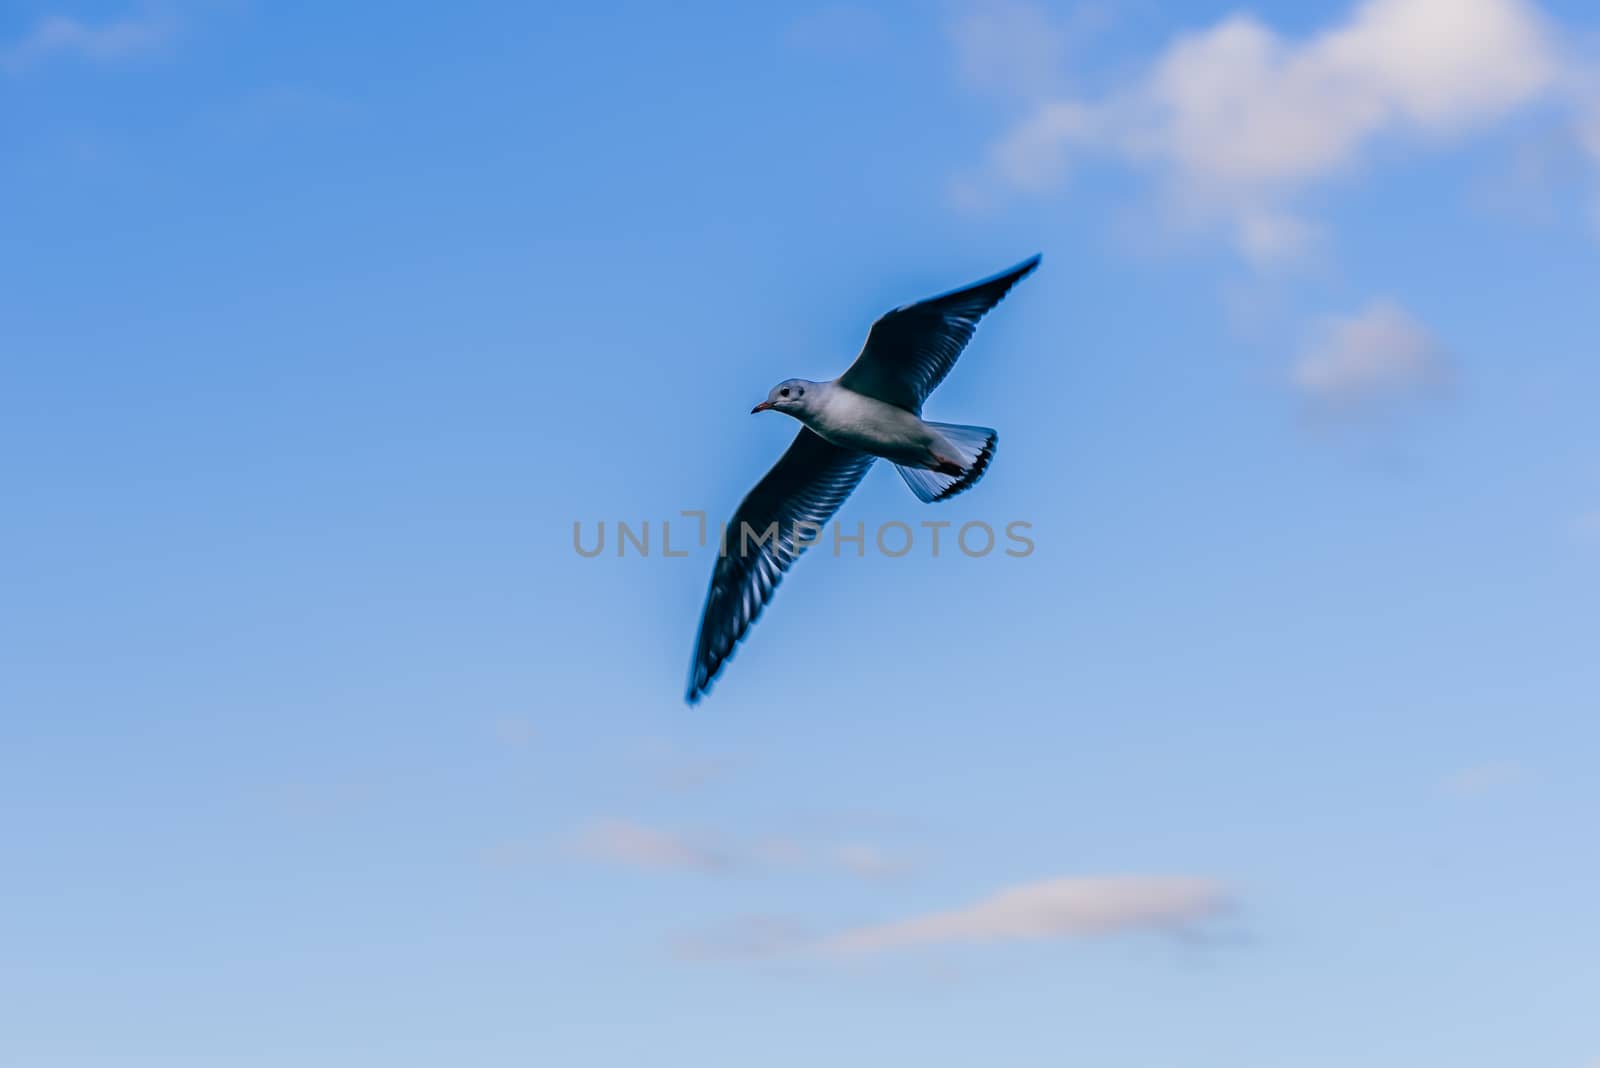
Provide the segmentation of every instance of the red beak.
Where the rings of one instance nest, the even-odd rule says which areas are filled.
[[[768,401],[763,401],[751,409],[751,414],[755,414],[764,411],[773,409],[774,405]]]

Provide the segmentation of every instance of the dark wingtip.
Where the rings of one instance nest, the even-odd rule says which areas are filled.
[[[709,693],[715,678],[716,670],[707,671],[697,654],[695,663],[691,667],[687,690],[684,699],[686,704],[692,707],[696,705]]]
[[[998,433],[991,433],[986,443],[973,463],[959,479],[933,498],[930,503],[942,502],[970,488],[980,480],[992,460],[997,447]]]
[[[1002,273],[1001,277],[1011,277],[1019,281],[1038,267],[1042,260],[1042,253],[1035,253],[1034,255],[1022,261],[1009,270]]]
[[[1042,253],[1036,253],[1030,257],[994,274],[987,278],[972,284],[972,288],[1003,281],[1011,285],[1025,277],[1039,266],[1042,259]]]
[[[966,290],[982,290],[989,287],[998,287],[998,292],[994,297],[994,303],[998,303],[1013,287],[1030,274],[1039,266],[1042,258],[1041,252],[1034,255],[1009,268],[969,286]]]

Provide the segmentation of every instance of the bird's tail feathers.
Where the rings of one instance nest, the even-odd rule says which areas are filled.
[[[957,454],[949,458],[953,463],[949,470],[934,470],[896,465],[896,469],[914,494],[925,503],[945,500],[975,485],[984,474],[994,454],[997,442],[997,432],[990,428],[929,422]]]

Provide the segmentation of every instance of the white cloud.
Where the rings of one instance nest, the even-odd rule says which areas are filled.
[[[1235,907],[1232,894],[1215,880],[1192,877],[1135,876],[1063,877],[1007,888],[966,907],[819,936],[811,926],[792,916],[746,916],[719,928],[678,939],[673,946],[678,956],[700,959],[723,958],[789,959],[857,957],[927,946],[1049,940],[1138,932],[1191,933]]]
[[[1144,930],[1181,931],[1215,917],[1231,907],[1232,897],[1219,883],[1202,877],[1065,877],[1008,888],[966,907],[840,932],[815,944],[815,949],[828,954],[856,955],[941,944],[1057,939]]]
[[[1066,172],[1070,145],[1092,136],[1098,118],[1090,108],[1070,100],[1058,100],[1038,107],[1031,116],[1019,124],[990,150],[991,162],[1009,183],[1024,190],[1036,192],[1048,189],[1060,180]]]
[[[1327,320],[1311,345],[1301,356],[1291,371],[1292,383],[1307,396],[1335,406],[1347,406],[1416,390],[1442,381],[1446,372],[1443,351],[1429,331],[1395,303],[1379,300],[1352,316]]]
[[[1425,144],[1460,137],[1537,101],[1573,91],[1574,75],[1555,47],[1545,18],[1527,0],[1366,0],[1335,25],[1301,38],[1286,36],[1248,15],[1234,15],[1207,29],[1179,36],[1136,76],[1096,100],[1045,96],[991,149],[990,165],[1000,183],[1035,191],[1059,181],[1074,157],[1105,155],[1156,174],[1177,219],[1187,223],[1223,227],[1241,253],[1259,264],[1291,258],[1308,248],[1317,227],[1301,217],[1295,201],[1306,188],[1355,168],[1378,140],[1406,138]],[[1600,119],[1585,135],[1600,144]]]
[[[1301,259],[1317,242],[1320,236],[1320,227],[1293,214],[1281,210],[1256,208],[1240,205],[1237,210],[1235,238],[1240,252],[1250,261],[1259,265],[1282,263]]]
[[[7,47],[0,48],[0,69],[16,74],[57,57],[72,57],[95,62],[109,62],[155,51],[167,43],[177,29],[172,19],[156,12],[140,16],[132,16],[100,22],[90,22],[62,15],[51,15],[40,18],[23,38]]]

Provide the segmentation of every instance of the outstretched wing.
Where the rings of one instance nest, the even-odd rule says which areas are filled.
[[[741,639],[760,614],[789,567],[821,530],[863,477],[875,458],[871,455],[838,447],[804,427],[786,452],[743,500],[727,527],[725,546],[715,564],[696,640],[686,698],[692,704],[705,694]]]
[[[1041,259],[1037,254],[1010,270],[962,289],[892,310],[873,325],[861,353],[839,380],[842,386],[919,414],[927,397],[949,372],[974,333],[980,318],[1003,298],[1012,287],[1036,267]]]

